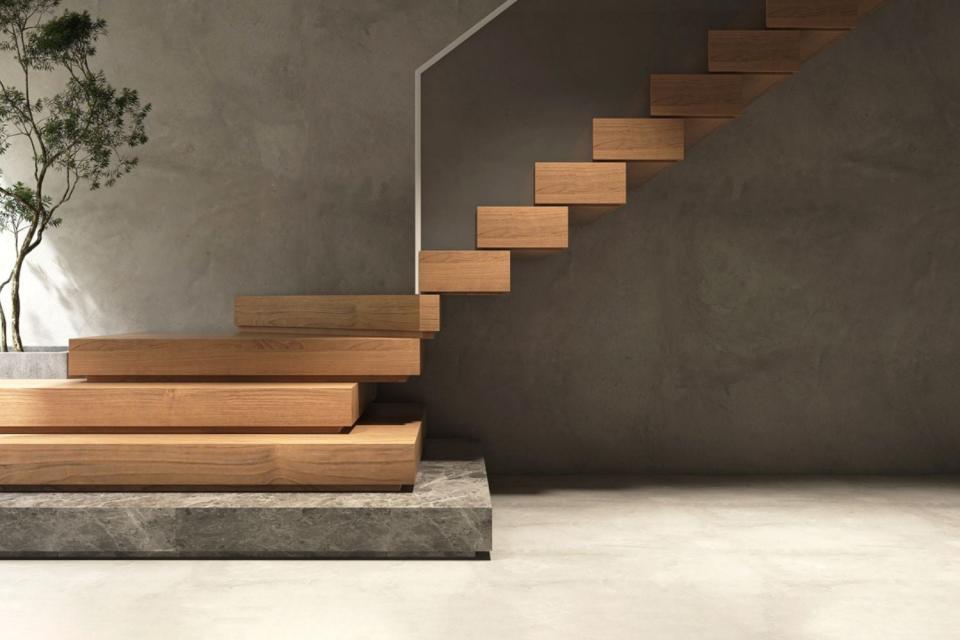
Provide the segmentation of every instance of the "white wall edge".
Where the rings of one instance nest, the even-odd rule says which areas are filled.
[[[414,255],[415,271],[414,289],[416,294],[420,294],[419,275],[419,256],[422,246],[422,161],[421,138],[422,130],[421,119],[422,115],[421,104],[421,77],[424,73],[518,1],[519,0],[506,0],[493,11],[470,28],[415,70],[415,251]]]

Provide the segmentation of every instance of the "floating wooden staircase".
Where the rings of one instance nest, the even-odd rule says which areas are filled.
[[[595,216],[626,203],[629,188],[684,160],[693,144],[742,114],[751,102],[798,71],[802,63],[854,27],[858,18],[875,8],[881,0],[766,0],[766,29],[709,31],[707,73],[651,75],[649,117],[594,119],[592,161],[536,162],[532,203],[476,208],[476,250],[422,251],[419,256],[419,295],[349,296],[240,296],[234,304],[238,334],[218,336],[127,335],[71,340],[69,364],[70,381],[7,381],[0,384],[0,489],[83,489],[396,489],[414,482],[423,434],[423,416],[420,407],[374,404],[375,383],[402,381],[421,372],[421,340],[433,337],[440,329],[440,294],[505,294],[511,289],[511,253],[567,249],[569,219]]]

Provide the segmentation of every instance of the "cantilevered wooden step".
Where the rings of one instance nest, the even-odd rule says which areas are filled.
[[[325,434],[8,434],[0,435],[0,489],[7,490],[319,490],[339,489],[362,490],[395,490],[414,483],[422,443],[422,413],[406,406],[378,408],[374,409],[347,433]]]
[[[72,339],[69,346],[68,371],[70,377],[143,380],[156,378],[219,379],[366,381],[397,381],[420,373],[420,340],[416,338],[295,335],[267,335],[241,333],[227,336],[143,334]]]
[[[684,120],[679,118],[594,118],[593,123],[593,160],[598,161],[679,161],[684,159],[685,141]]]
[[[2,380],[0,384],[0,433],[211,433],[332,432],[354,425],[376,392],[376,385],[364,383],[252,383],[246,382],[220,383],[166,382],[159,383],[91,382],[79,380]]]
[[[240,296],[235,299],[235,324],[243,330],[264,331],[316,330],[341,335],[388,335],[431,338],[440,328],[440,298],[436,295],[305,295],[301,296]]]
[[[858,19],[860,11],[860,0],[766,0],[766,27],[773,29],[852,29]]]
[[[601,163],[583,162],[538,162],[535,166],[535,204],[542,205],[619,206],[626,203],[627,184],[626,163],[620,162],[605,162]]]
[[[651,113],[655,116],[669,116],[702,119],[708,119],[707,126],[714,129],[719,123],[715,119],[738,117],[750,102],[787,78],[789,74],[655,74],[650,77]],[[687,132],[693,127],[701,127],[699,122],[686,122]]]
[[[510,251],[438,251],[420,251],[419,258],[419,275],[420,291],[427,293],[470,294],[491,294],[508,293],[510,289]]]
[[[708,46],[709,70],[715,72],[767,73],[792,73],[798,71],[803,63],[845,33],[841,30],[710,30]]]
[[[556,250],[568,248],[569,211],[567,207],[559,206],[532,207],[528,206],[482,206],[477,208],[476,228],[477,232],[477,248],[483,249],[546,250]]]

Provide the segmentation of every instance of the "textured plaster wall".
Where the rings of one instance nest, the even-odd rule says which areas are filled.
[[[233,296],[244,293],[411,292],[413,285],[413,237],[414,69],[500,4],[497,0],[68,0],[64,4],[108,19],[110,32],[96,59],[115,83],[136,87],[155,108],[149,122],[150,144],[141,151],[141,167],[112,190],[80,194],[70,205],[64,226],[32,263],[24,289],[26,343],[63,345],[70,336],[141,330],[218,330],[231,326]],[[11,181],[24,164],[7,157],[0,164]],[[0,73],[13,78],[11,65],[4,64]]]
[[[960,472],[960,49],[956,45],[960,4],[951,0],[888,0],[885,6],[784,85],[756,103],[743,118],[693,148],[686,161],[630,194],[630,205],[572,233],[572,248],[562,255],[514,261],[513,291],[509,296],[445,300],[442,333],[428,346],[426,374],[406,391],[429,399],[434,433],[474,435],[485,442],[491,466],[498,472],[640,471],[645,472]],[[531,204],[534,160],[589,160],[591,116],[646,115],[648,73],[704,71],[706,27],[759,23],[760,1],[524,0],[427,75],[424,80],[426,247],[471,247],[476,204]]]

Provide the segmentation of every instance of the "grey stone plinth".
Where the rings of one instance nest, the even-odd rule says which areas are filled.
[[[0,353],[0,379],[62,379],[67,377],[67,347],[27,347],[25,352],[6,352]]]
[[[415,558],[476,557],[492,550],[492,510],[484,462],[477,446],[462,441],[428,440],[413,492],[383,493],[0,493],[0,558]]]

